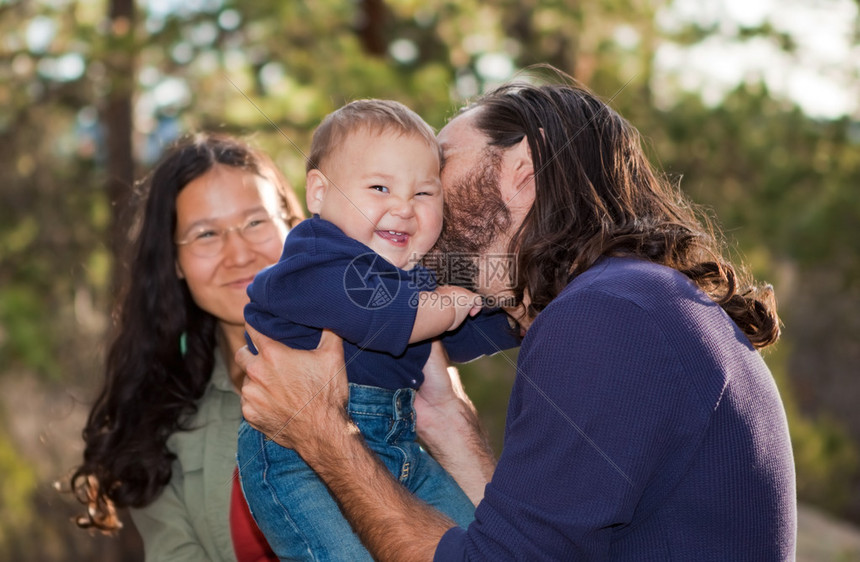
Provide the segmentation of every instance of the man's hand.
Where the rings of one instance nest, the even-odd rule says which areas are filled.
[[[324,331],[317,349],[310,351],[292,349],[263,335],[246,324],[246,329],[258,352],[255,356],[245,346],[236,353],[236,362],[246,373],[241,390],[243,416],[252,426],[283,446],[295,449],[300,453],[315,443],[313,437],[327,431],[345,431],[351,426],[345,407],[348,397],[348,390],[342,340],[332,332]]]
[[[456,368],[450,365],[447,354],[441,342],[437,340],[432,343],[430,355],[423,369],[424,381],[416,395],[415,406],[417,417],[417,430],[421,438],[426,441],[432,440],[433,430],[445,425],[448,414],[445,410],[453,407],[455,411],[462,406],[461,401],[472,406],[463,388]]]
[[[236,353],[236,362],[247,373],[242,387],[242,411],[248,423],[281,445],[295,449],[326,484],[347,518],[375,559],[389,561],[431,560],[440,538],[454,523],[414,496],[394,479],[379,459],[369,449],[349,418],[345,407],[348,397],[342,340],[333,333],[324,331],[317,349],[310,351],[296,350],[265,337],[246,325],[246,330],[260,353],[254,356],[245,346]]]

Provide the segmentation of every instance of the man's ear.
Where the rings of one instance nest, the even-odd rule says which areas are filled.
[[[534,166],[531,152],[528,142],[528,137],[524,136],[518,144],[508,149],[506,156],[510,176],[509,189],[503,191],[502,195],[505,202],[530,207],[534,199]]]
[[[306,179],[306,204],[310,213],[315,214],[319,214],[325,195],[328,184],[328,180],[320,170],[313,169],[307,172]]]

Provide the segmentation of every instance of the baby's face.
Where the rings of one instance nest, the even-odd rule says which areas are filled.
[[[373,132],[360,129],[350,133],[326,159],[321,170],[312,170],[308,175],[308,208],[336,225],[350,237],[363,243],[400,269],[410,269],[430,250],[441,232],[443,217],[443,199],[439,174],[440,166],[438,150],[419,135],[403,135],[393,132]]]

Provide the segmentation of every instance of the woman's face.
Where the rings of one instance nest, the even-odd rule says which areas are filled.
[[[245,170],[224,165],[216,165],[211,170],[187,184],[176,198],[177,222],[174,240],[178,243],[176,267],[178,276],[186,281],[193,299],[198,306],[218,318],[222,325],[244,326],[243,310],[249,299],[245,289],[261,269],[278,261],[288,229],[281,217],[283,210],[275,187],[271,182]],[[265,228],[272,235],[240,234],[244,226],[246,234],[257,228]],[[223,238],[223,245],[211,241],[216,238]],[[261,242],[249,241],[245,238],[265,240]],[[200,239],[194,245],[187,242]]]

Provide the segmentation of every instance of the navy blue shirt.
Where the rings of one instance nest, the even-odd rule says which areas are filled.
[[[538,315],[523,341],[509,406],[503,452],[469,529],[455,528],[446,532],[436,550],[436,561],[462,560],[770,561],[794,559],[796,531],[795,474],[785,411],[773,378],[759,353],[723,310],[679,271],[637,259],[607,258],[576,278]]]
[[[322,329],[330,329],[343,338],[348,380],[354,383],[391,389],[420,387],[423,380],[422,370],[430,353],[430,341],[408,344],[417,314],[418,293],[436,289],[436,277],[421,265],[407,271],[397,268],[365,245],[347,236],[331,222],[315,217],[301,222],[287,236],[282,256],[278,263],[260,272],[248,288],[250,302],[245,309],[245,320],[258,331],[293,348],[314,349],[318,345]],[[456,330],[445,334],[442,340],[452,361],[463,362],[519,345],[519,340],[503,312],[497,310],[484,310],[475,317],[469,318]],[[249,349],[256,351],[249,340]]]

